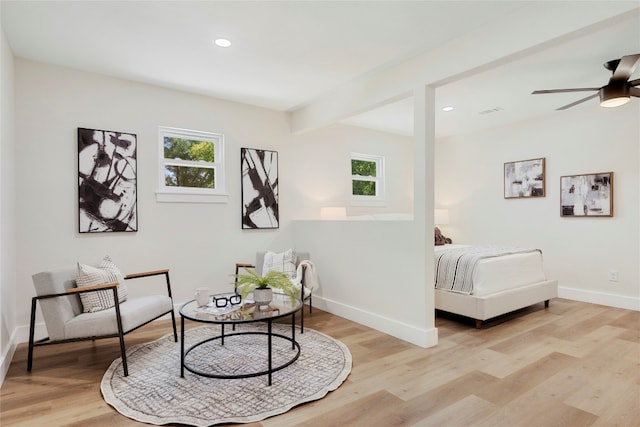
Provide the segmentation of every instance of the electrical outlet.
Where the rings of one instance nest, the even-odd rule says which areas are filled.
[[[619,274],[617,270],[611,269],[610,269],[608,273],[609,281],[614,282],[618,282],[619,280]]]

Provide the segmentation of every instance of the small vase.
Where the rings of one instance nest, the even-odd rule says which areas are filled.
[[[268,306],[272,299],[272,288],[256,288],[253,292],[253,298],[255,302],[258,309],[264,309]]]

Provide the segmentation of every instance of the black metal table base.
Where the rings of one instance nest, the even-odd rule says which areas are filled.
[[[185,352],[184,335],[184,317],[181,316],[181,377],[184,377],[184,371],[185,369],[195,374],[211,378],[228,379],[235,379],[255,377],[268,375],[268,385],[272,385],[272,374],[291,365],[299,358],[301,350],[299,343],[295,339],[295,312],[292,315],[292,335],[290,337],[272,332],[272,320],[264,320],[268,323],[267,332],[256,331],[244,332],[236,332],[229,334],[225,334],[224,329],[225,324],[221,325],[221,334],[196,343],[190,347]],[[266,335],[268,338],[268,369],[254,372],[232,375],[219,374],[214,372],[205,372],[189,366],[185,359],[190,352],[203,345],[209,342],[220,340],[220,346],[224,345],[225,338],[242,335]],[[278,366],[273,367],[273,350],[272,346],[273,336],[291,342],[291,349],[296,352],[288,361]]]

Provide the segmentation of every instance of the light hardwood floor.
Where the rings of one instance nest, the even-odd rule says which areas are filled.
[[[487,323],[482,330],[476,330],[472,322],[439,314],[435,322],[439,330],[439,346],[424,349],[317,309],[305,319],[306,325],[343,341],[353,355],[353,369],[344,384],[321,400],[302,405],[282,415],[248,426],[448,426],[640,426],[640,312],[618,309],[555,298],[547,310],[540,304]],[[117,340],[102,340],[36,348],[33,373],[26,372],[26,345],[19,346],[1,390],[1,426],[123,426],[144,425],[123,417],[102,400],[99,384],[105,370],[119,354]],[[127,345],[153,340],[169,332],[169,322],[160,320],[127,336]]]

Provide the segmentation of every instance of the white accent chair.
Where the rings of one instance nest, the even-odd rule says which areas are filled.
[[[235,270],[236,277],[240,272],[240,268],[254,268],[257,274],[262,275],[262,272],[266,251],[256,252],[256,259],[255,264],[247,263],[236,263]],[[300,294],[302,302],[309,301],[309,313],[312,314],[312,293],[305,286],[305,280],[304,265],[301,280],[301,292]],[[304,260],[310,260],[310,254],[307,252],[296,252],[296,267]],[[300,323],[301,331],[303,334],[304,328],[304,306],[301,312],[301,321]]]
[[[32,371],[34,347],[38,346],[104,338],[119,338],[124,375],[128,377],[128,371],[125,348],[124,335],[152,321],[170,313],[172,318],[174,339],[177,343],[177,333],[169,275],[169,270],[161,270],[125,275],[125,280],[164,275],[166,284],[166,295],[151,295],[128,299],[122,303],[118,302],[118,282],[94,286],[76,287],[76,269],[70,268],[36,273],[32,277],[37,296],[32,297],[27,371]],[[115,307],[91,313],[84,312],[79,293],[102,290],[112,290],[115,303]],[[34,342],[36,311],[38,300],[39,302],[49,337]]]

